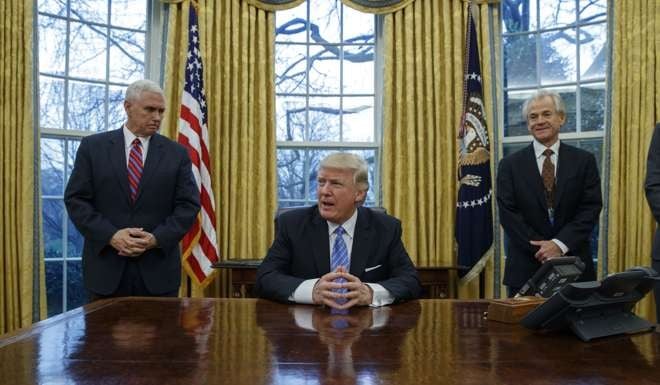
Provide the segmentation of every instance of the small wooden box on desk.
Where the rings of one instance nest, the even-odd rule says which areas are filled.
[[[230,259],[219,262],[213,265],[214,268],[229,270],[230,281],[232,288],[232,297],[237,298],[251,298],[255,297],[253,289],[256,278],[256,271],[262,260],[260,259]],[[450,273],[459,268],[454,266],[443,266],[441,267],[418,267],[417,269],[421,285],[423,290],[422,295],[423,298],[455,298],[456,289],[450,285]]]

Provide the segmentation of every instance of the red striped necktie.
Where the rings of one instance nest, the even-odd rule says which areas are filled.
[[[131,201],[135,202],[137,195],[139,183],[142,175],[143,170],[142,151],[142,146],[141,141],[137,138],[135,138],[131,145],[131,149],[129,154],[128,169],[128,177],[130,192]]]

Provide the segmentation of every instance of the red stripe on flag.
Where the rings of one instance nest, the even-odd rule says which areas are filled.
[[[191,254],[186,260],[190,269],[196,277],[198,281],[199,282],[203,282],[206,277],[206,275],[201,268],[196,257],[195,257],[193,253],[191,253]]]

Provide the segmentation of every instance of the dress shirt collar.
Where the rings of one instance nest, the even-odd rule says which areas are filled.
[[[144,150],[147,147],[151,137],[150,136],[146,137],[139,137],[134,134],[127,128],[126,124],[124,124],[123,127],[123,131],[125,142],[125,148],[130,148],[134,139],[137,138],[141,141]]]
[[[553,152],[553,157],[555,160],[559,150],[560,144],[560,140],[557,140],[552,146],[548,147],[547,147],[539,142],[535,139],[533,141],[533,146],[535,154],[536,159],[538,159],[543,156],[543,152],[548,148],[552,150]]]
[[[342,224],[332,223],[334,222],[327,221],[328,225],[329,233],[331,235],[334,233],[335,229],[341,225],[344,229],[345,233],[352,239],[354,234],[357,218],[358,212],[357,207],[352,216]]]

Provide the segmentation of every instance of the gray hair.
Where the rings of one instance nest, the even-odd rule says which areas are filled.
[[[353,173],[353,181],[360,191],[367,191],[369,187],[368,178],[368,169],[366,161],[361,157],[351,153],[338,152],[327,155],[320,163],[320,168],[350,169]]]
[[[529,106],[533,101],[537,101],[545,97],[550,97],[553,102],[555,110],[557,113],[563,116],[566,116],[566,110],[564,102],[561,97],[557,92],[543,89],[540,89],[535,93],[528,98],[523,104],[522,109],[522,115],[524,120],[527,120],[529,110]]]
[[[143,92],[152,92],[164,95],[162,88],[156,83],[150,80],[146,79],[141,79],[143,80],[138,80],[130,84],[126,90],[125,96],[125,100],[130,101],[134,100],[139,98]]]

